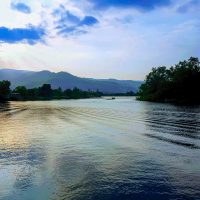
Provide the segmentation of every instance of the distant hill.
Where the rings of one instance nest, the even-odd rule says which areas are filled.
[[[64,90],[67,89],[72,89],[76,87],[82,90],[89,90],[96,91],[97,89],[102,92],[107,93],[125,93],[129,91],[137,92],[137,91],[139,87],[142,83],[142,81],[123,80],[109,79],[103,79],[83,78],[77,77],[69,73],[65,72],[60,72],[56,73],[48,71],[40,71],[38,72],[21,70],[7,69],[0,69],[0,81],[3,80],[8,80],[12,83],[11,88],[13,89],[18,86],[25,86],[28,88],[38,87],[46,83],[51,85],[53,89],[60,87]]]

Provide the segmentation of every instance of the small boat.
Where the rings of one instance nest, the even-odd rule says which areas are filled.
[[[112,98],[108,98],[105,100],[115,100],[115,97],[110,97]]]

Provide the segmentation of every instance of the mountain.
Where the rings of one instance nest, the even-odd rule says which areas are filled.
[[[51,85],[53,89],[60,87],[64,90],[67,89],[72,89],[76,87],[83,90],[91,90],[96,91],[97,89],[105,93],[125,93],[129,91],[131,91],[136,92],[141,84],[143,82],[141,81],[124,80],[108,79],[103,79],[83,78],[77,77],[69,73],[65,72],[58,72],[58,73],[47,71],[40,71],[38,72],[21,70],[7,69],[0,69],[0,81],[3,80],[8,80],[12,83],[11,88],[13,89],[18,86],[25,86],[28,88],[38,87],[46,83]]]

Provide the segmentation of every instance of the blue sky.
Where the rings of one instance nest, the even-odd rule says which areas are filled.
[[[200,0],[9,0],[5,1],[0,1],[0,68],[11,68],[33,70],[67,71],[76,75],[83,77],[131,79],[139,80],[144,79],[146,74],[154,67],[162,65],[171,66],[180,60],[187,59],[191,56],[200,56]]]

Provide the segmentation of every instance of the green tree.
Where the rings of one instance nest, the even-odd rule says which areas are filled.
[[[18,86],[18,88],[17,86],[13,92],[16,93],[18,93],[21,97],[22,99],[26,99],[28,95],[28,94],[27,90],[25,86]]]
[[[138,94],[139,94],[141,100],[158,101],[162,101],[164,96],[167,97],[168,95],[169,86],[171,81],[170,78],[170,70],[169,70],[164,66],[160,67],[151,69],[153,70],[146,76],[146,79],[145,83],[141,85],[140,89]]]
[[[43,84],[42,87],[39,88],[39,96],[43,97],[48,99],[52,97],[52,92],[51,85],[49,84]]]
[[[53,90],[53,98],[58,99],[62,99],[63,97],[63,92],[61,87],[58,88]]]
[[[188,104],[199,104],[200,102],[199,92],[200,92],[199,86],[200,84],[200,63],[198,58],[192,57],[187,60],[182,61],[168,69],[164,67],[153,68],[152,70],[146,77],[145,83],[141,85],[140,89],[138,93],[138,99],[141,100],[166,102],[172,102]]]
[[[0,82],[0,101],[3,101],[8,99],[9,97],[10,91],[10,87],[11,83],[9,81],[5,80],[1,81]]]
[[[174,67],[171,68],[171,74],[172,82],[173,88],[172,86],[171,92],[176,100],[180,102],[186,102],[190,103],[195,102],[200,102],[200,98],[199,96],[200,90],[199,85],[200,87],[200,63],[198,59],[198,58],[191,57],[189,60],[180,62]]]

